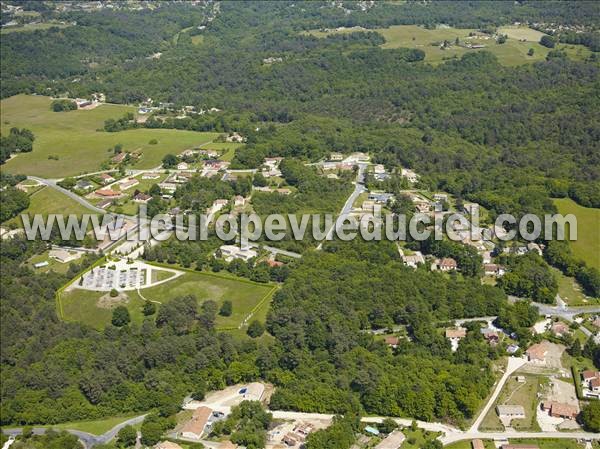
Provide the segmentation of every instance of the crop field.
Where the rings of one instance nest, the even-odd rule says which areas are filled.
[[[57,178],[97,171],[113,154],[112,148],[118,144],[123,145],[123,151],[139,151],[144,154],[132,168],[141,169],[159,166],[164,155],[170,153],[176,154],[186,149],[198,146],[212,141],[220,134],[168,129],[136,129],[110,133],[102,131],[104,121],[110,118],[117,119],[121,117],[127,112],[134,112],[135,108],[122,105],[104,104],[90,110],[80,110],[56,113],[50,110],[51,101],[50,97],[19,95],[2,100],[0,104],[0,111],[2,118],[1,130],[4,134],[12,127],[24,127],[30,129],[36,136],[32,152],[19,154],[7,162],[3,167],[6,172],[33,175],[49,178]],[[153,145],[148,142],[154,139],[158,142]]]
[[[216,326],[222,329],[237,328],[254,308],[260,304],[256,317],[263,318],[274,286],[254,283],[238,278],[219,276],[198,272],[187,272],[173,281],[140,290],[141,295],[136,291],[127,291],[128,300],[124,304],[129,310],[132,322],[140,324],[143,320],[142,307],[145,299],[165,303],[177,297],[191,294],[196,296],[199,305],[206,300],[213,300],[220,306],[226,299],[233,302],[233,314],[228,317],[217,315]],[[85,323],[97,329],[102,329],[111,321],[112,310],[107,308],[99,307],[98,300],[107,292],[97,292],[86,290],[74,289],[62,293],[60,301],[64,320],[76,321]]]
[[[587,208],[579,205],[570,199],[564,198],[553,200],[560,214],[574,214],[577,219],[578,232],[577,233],[577,240],[570,242],[574,255],[583,260],[589,265],[600,269],[600,209],[594,208]]]
[[[544,60],[550,50],[539,44],[539,38],[543,33],[524,27],[508,27],[502,30],[502,34],[508,34],[508,40],[503,44],[497,44],[493,38],[485,39],[484,37],[468,39],[469,33],[477,31],[473,29],[441,28],[431,30],[414,25],[399,25],[386,28],[378,28],[373,30],[383,35],[386,41],[381,47],[386,49],[401,48],[416,48],[425,51],[425,61],[436,64],[455,57],[460,58],[464,53],[483,50],[489,51],[496,55],[500,63],[509,66],[517,65]],[[565,45],[559,44],[556,48],[565,50],[569,56],[575,59],[581,59],[587,57],[590,53],[584,46]],[[484,49],[471,49],[460,46],[453,45],[445,50],[434,44],[446,40],[453,44],[457,37],[461,43],[469,43],[486,45]],[[349,33],[357,29],[345,29],[338,31],[310,31],[311,34],[317,37],[324,37],[330,33]],[[531,47],[534,51],[533,57],[527,54]],[[527,42],[520,42],[520,39],[527,39]]]
[[[20,214],[6,222],[9,224],[13,223],[21,227],[22,225],[21,214],[42,214],[45,218],[49,213],[72,214],[80,215],[84,213],[90,213],[90,210],[62,193],[50,187],[44,187],[40,190],[36,191],[30,195],[30,206]]]

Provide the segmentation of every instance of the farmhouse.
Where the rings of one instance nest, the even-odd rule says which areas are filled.
[[[548,349],[544,343],[539,343],[533,345],[529,348],[525,352],[528,358],[529,362],[536,364],[545,364],[546,360],[545,359],[546,354],[548,353]]]
[[[553,417],[574,420],[579,412],[577,407],[567,404],[551,401],[549,402],[544,402],[541,407],[543,411],[548,411],[549,415]]]
[[[98,176],[103,184],[107,184],[111,183],[115,181],[115,178],[110,175],[106,173],[103,173]]]
[[[139,184],[139,180],[138,180],[134,178],[130,178],[124,181],[123,181],[119,184],[122,191],[126,190],[138,184]]]
[[[195,410],[194,411],[191,419],[185,424],[181,430],[181,437],[196,440],[200,440],[201,438],[208,420],[212,413],[212,411],[209,407],[202,406]]]
[[[497,405],[496,410],[499,418],[514,419],[525,419],[525,411],[523,406],[519,405]]]

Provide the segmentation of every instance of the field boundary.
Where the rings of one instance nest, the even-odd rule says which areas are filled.
[[[76,279],[94,268],[103,264],[107,262],[107,258],[105,254],[87,268],[80,271],[70,280],[58,289],[55,295],[55,297],[57,304],[58,315],[61,320],[66,321],[64,317],[63,304],[62,306],[61,296],[64,290],[76,281]]]

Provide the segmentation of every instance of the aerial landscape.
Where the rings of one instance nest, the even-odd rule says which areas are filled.
[[[301,449],[600,449],[600,1],[419,1],[0,0],[0,448],[5,449]]]

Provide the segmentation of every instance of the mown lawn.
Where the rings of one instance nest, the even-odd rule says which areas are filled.
[[[137,413],[129,415],[113,417],[90,421],[80,421],[63,423],[51,426],[56,429],[64,429],[77,430],[90,433],[94,435],[99,435],[103,434],[117,425],[129,419],[144,413]]]
[[[255,318],[264,320],[274,286],[253,283],[237,278],[216,277],[208,273],[196,272],[186,272],[185,274],[171,281],[152,287],[140,290],[142,297],[135,291],[125,291],[129,299],[125,305],[130,313],[132,322],[140,324],[144,318],[142,311],[144,299],[165,303],[177,297],[193,294],[197,299],[199,304],[207,300],[214,300],[220,306],[226,299],[233,302],[233,314],[228,317],[217,315],[216,326],[221,329],[237,328],[254,308],[264,299],[263,303],[256,313]],[[112,316],[112,310],[97,306],[98,299],[107,293],[78,289],[62,293],[59,306],[65,320],[82,322],[100,330],[110,323]]]
[[[494,39],[467,39],[470,32],[477,31],[473,29],[443,28],[430,30],[416,25],[399,25],[386,28],[378,28],[373,30],[383,35],[386,41],[381,48],[393,49],[398,48],[416,48],[425,51],[425,61],[430,63],[437,64],[454,57],[460,58],[465,53],[484,50],[489,51],[496,55],[501,64],[511,66],[544,60],[550,49],[539,45],[539,38],[535,40],[536,35],[540,37],[542,33],[523,27],[518,28],[512,27],[503,29],[503,34],[508,34],[508,40],[503,44],[497,44]],[[560,44],[555,48],[565,50],[572,59],[582,59],[590,55],[590,51],[582,46],[564,45]],[[487,46],[482,49],[470,49],[453,45],[449,48],[444,50],[432,44],[446,40],[453,44],[457,38],[463,43],[481,44]],[[339,31],[324,32],[320,31],[310,31],[310,33],[318,37],[323,37],[330,33],[348,33],[356,30],[347,29]],[[533,57],[527,54],[530,48],[534,49]],[[524,37],[530,40],[526,42],[519,41]]]
[[[0,106],[2,121],[1,129],[4,134],[12,127],[25,127],[34,132],[36,138],[32,152],[19,154],[7,162],[2,168],[7,172],[34,175],[49,178],[57,178],[97,171],[113,154],[111,149],[117,144],[122,144],[124,151],[141,151],[143,155],[133,168],[139,169],[159,166],[164,155],[168,153],[178,154],[185,149],[198,146],[214,140],[220,134],[166,129],[137,129],[111,133],[100,131],[103,127],[104,121],[110,118],[117,119],[121,117],[127,112],[135,112],[135,108],[130,106],[106,104],[91,110],[81,110],[57,113],[50,110],[51,98],[40,96],[17,95],[1,101]],[[148,143],[153,139],[158,141],[154,146]],[[58,160],[48,158],[55,155]]]
[[[589,265],[600,269],[600,209],[594,208],[587,208],[579,205],[572,200],[567,198],[563,198],[553,200],[560,214],[574,214],[577,219],[577,240],[570,242],[574,255],[583,260]]]
[[[461,441],[454,443],[445,446],[446,449],[472,449],[472,445],[471,440],[463,440],[465,441]],[[494,444],[493,440],[482,440],[486,449],[495,449],[496,447]]]

